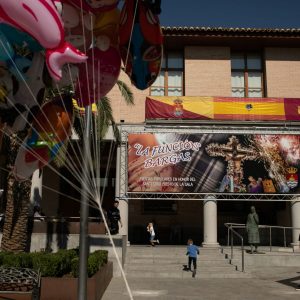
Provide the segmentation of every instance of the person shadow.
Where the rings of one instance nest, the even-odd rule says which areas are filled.
[[[182,265],[183,267],[182,271],[190,271],[190,268],[189,270],[188,265]]]
[[[56,224],[56,235],[57,239],[56,240],[58,249],[66,249],[68,248],[69,232],[70,234],[69,226],[69,222],[63,217],[62,216]]]
[[[261,254],[265,254],[265,252],[259,251],[253,251],[253,253],[250,251],[252,250],[247,250],[249,249],[245,250],[247,254]]]

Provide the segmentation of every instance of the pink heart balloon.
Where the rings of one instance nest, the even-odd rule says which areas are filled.
[[[120,74],[121,60],[119,51],[113,47],[109,47],[107,51],[103,51],[98,48],[91,49],[87,52],[88,58],[86,64],[81,64],[79,67],[79,80],[76,91],[76,98],[78,102],[79,106],[86,106],[93,103],[99,101],[101,97],[105,96],[113,87],[116,83]]]

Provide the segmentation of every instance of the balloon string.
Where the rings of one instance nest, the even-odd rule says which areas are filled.
[[[83,41],[84,51],[87,52],[86,38],[85,36],[84,17],[83,8],[83,4],[82,0],[80,1],[81,11],[81,19],[82,25]],[[88,78],[89,78],[87,62],[85,62],[85,66],[86,74],[87,81],[88,95],[90,95],[90,91],[89,82]],[[81,127],[82,132],[84,128],[83,119],[83,118],[79,118]],[[78,147],[81,157],[83,157],[83,155],[81,147]],[[80,87],[80,83],[79,81],[78,84],[80,91],[80,95],[81,95],[80,99],[82,99],[82,95]],[[78,159],[77,152],[78,151],[73,151],[73,152],[76,156],[77,160]],[[88,180],[91,185],[92,185],[92,181],[90,177],[89,176]],[[72,75],[69,68],[70,77],[72,78]],[[91,158],[89,155],[89,163],[91,163]],[[92,14],[91,17],[91,23],[93,22],[92,18]],[[91,165],[90,169],[93,170],[93,168]],[[73,79],[72,81],[72,85],[73,83]]]
[[[112,161],[113,155],[112,157],[112,152],[113,154],[115,149],[115,145],[114,141],[111,141],[110,149],[109,153],[108,162],[108,167],[106,169],[105,177],[103,178],[108,178],[108,173],[110,169]],[[102,205],[105,192],[106,185],[104,185],[104,186],[100,200],[100,205]],[[101,194],[97,195],[100,196],[100,195]]]
[[[36,100],[29,86],[28,86],[21,73],[20,72],[20,76],[25,83],[28,89],[29,89],[33,96],[35,101],[38,105],[41,109],[41,107],[37,101]],[[27,122],[32,129],[33,127],[31,125],[23,115],[14,104],[11,100],[12,105],[16,107],[16,110],[20,113],[22,117],[25,120],[26,124]],[[48,122],[48,123],[52,128],[53,131],[54,129],[51,123],[47,117],[44,113],[43,110],[42,112],[46,118],[46,119]],[[74,169],[69,163],[69,167],[68,169],[72,172],[77,173],[79,176],[79,173],[74,171]],[[40,127],[44,129],[43,127],[37,119],[36,119],[34,115],[33,117],[40,126]],[[68,161],[66,161],[66,164],[68,164]],[[65,131],[64,125],[63,128]],[[76,166],[75,162],[74,165]],[[63,102],[62,102],[63,104],[65,103]],[[73,152],[76,153],[76,151]],[[60,95],[61,97],[61,94]],[[66,134],[67,136],[67,133]],[[72,143],[71,144],[72,146]]]
[[[46,189],[54,192],[65,197],[66,198],[68,198],[78,203],[81,203],[81,200],[73,197],[67,194],[61,192],[55,189],[50,187],[43,184],[42,183],[42,187]],[[89,201],[88,206],[92,208],[98,209],[98,205],[97,203],[93,201]]]
[[[81,17],[82,27],[83,36],[84,44],[84,50],[86,54],[87,52],[86,41],[85,34],[84,21],[83,4],[83,0],[80,0]],[[90,88],[89,83],[88,68],[87,61],[83,62],[85,63],[86,77],[87,87],[88,93],[88,97],[90,94]],[[90,105],[92,104],[90,99],[88,99],[89,106]],[[86,100],[87,102],[87,99]]]
[[[100,99],[96,99],[95,80],[95,67],[94,65],[95,61],[94,48],[93,46],[91,50],[92,54],[92,76],[93,96],[93,101],[91,102],[95,102],[100,101]],[[93,159],[89,159],[90,167],[91,172],[95,191],[97,190],[97,180],[98,180],[95,173],[95,168],[93,164],[95,162],[91,160]],[[95,150],[95,144],[98,136],[96,131],[94,131],[92,135],[91,142],[90,146],[91,145],[94,155],[94,159],[98,160],[98,154]],[[90,20],[90,25],[92,36],[92,41],[94,41],[93,30],[94,32],[94,26],[92,18]],[[93,132],[93,125],[92,123],[91,129]],[[91,121],[94,123],[95,123],[95,119]],[[97,165],[96,163],[96,167],[97,169]],[[92,105],[92,103],[89,104]]]
[[[59,177],[61,177],[67,181],[73,188],[79,190],[80,192],[80,189],[78,188],[64,176],[61,174],[54,168],[50,165],[47,166],[54,171]],[[20,73],[21,77],[33,98],[40,108],[42,108],[42,107],[38,102],[35,97],[30,87],[27,83],[22,75],[16,67],[18,73]],[[117,258],[118,262],[123,274],[127,288],[132,300],[132,294],[127,282],[125,275],[119,260],[117,256]],[[44,163],[44,164],[48,163],[41,157],[35,153],[34,153],[40,161]],[[50,121],[43,111],[41,110],[42,112],[45,116],[50,126],[54,131],[54,129]],[[74,178],[77,174],[79,180],[81,174],[77,173],[73,170],[74,174],[73,172]],[[23,115],[22,116],[32,129],[32,126]],[[88,73],[87,62],[86,64],[86,68],[87,80],[88,78]],[[90,156],[89,162],[90,166],[92,166],[92,159]],[[101,205],[98,207],[103,215],[103,211]],[[114,249],[116,255],[116,251],[115,246],[113,240],[112,242]],[[91,196],[93,196],[91,192],[93,190],[89,190],[90,197]],[[39,121],[33,116],[37,123],[39,123]],[[13,107],[17,108],[15,104],[13,102]],[[95,177],[93,177],[94,181],[94,188],[95,186]],[[85,39],[85,35],[84,38],[84,44],[86,44]],[[68,170],[72,170],[69,166]],[[95,169],[91,167],[91,171]],[[11,59],[14,65],[15,65],[13,60]],[[21,141],[20,145],[21,145],[23,141],[19,140]],[[43,125],[39,127],[43,128]],[[110,239],[112,239],[111,236],[110,234]],[[89,85],[88,87],[88,92],[89,90]],[[107,225],[106,223],[106,227],[108,228]],[[82,11],[82,15],[83,17],[83,13]],[[75,154],[77,155],[76,151]],[[81,117],[80,120],[82,120]],[[17,139],[19,139],[18,136]],[[85,48],[86,50],[86,45]],[[103,197],[104,193],[102,196]]]
[[[128,61],[130,49],[130,44],[131,44],[135,21],[136,15],[137,13],[137,9],[139,1],[140,0],[136,0],[135,6],[134,13],[132,21],[131,29],[129,39],[128,48],[126,53],[126,57],[124,65],[124,69],[126,72]],[[121,97],[119,100],[119,115],[121,118]],[[122,88],[124,88],[124,83],[121,81]],[[126,0],[125,1],[126,3]]]
[[[72,200],[72,201],[80,203],[81,202],[80,200],[69,195],[61,192],[56,189],[50,187],[44,184],[42,184],[42,187],[48,190],[56,193]],[[88,205],[89,207],[93,208],[98,209],[98,204],[95,203],[97,202],[92,202],[90,201]],[[0,167],[1,170],[8,172],[10,172],[10,170],[6,168],[2,167]],[[91,204],[94,203],[96,204]]]
[[[131,300],[135,299],[133,297],[132,291],[127,280],[127,278],[121,263],[118,253],[117,253],[114,241],[110,232],[110,230],[108,230],[108,234],[110,242],[111,243],[113,247],[113,251],[117,260],[117,262],[120,268],[122,277],[123,277],[127,291]],[[108,229],[109,228],[104,214],[103,210],[101,206],[99,206],[100,212],[106,228]],[[97,199],[97,202],[100,202],[100,199]]]
[[[8,51],[5,44],[0,40],[0,42],[10,59],[13,65],[21,79],[24,83],[29,92],[32,96],[34,101],[37,105],[39,107],[40,111],[51,128],[54,133],[56,131],[55,130],[51,122],[48,117],[43,110],[41,105],[40,104],[37,100],[30,87],[26,81],[23,75],[19,70],[16,65],[12,57]],[[29,123],[27,119],[14,103],[9,97],[5,97],[16,110],[20,115],[23,120],[24,118],[25,123],[28,124],[31,129],[34,129],[31,123]],[[33,119],[44,132],[47,132],[44,127],[36,117],[36,116],[31,113],[31,115]],[[63,130],[68,138],[69,135],[66,131],[64,126],[62,126]],[[62,149],[66,150],[68,150],[64,148],[67,146],[63,143],[61,147]],[[28,106],[27,109],[28,111]]]
[[[31,123],[28,122],[27,118],[25,118],[23,114],[19,109],[8,96],[6,98],[9,102],[16,110],[25,121],[26,125],[27,123],[31,129],[34,129]],[[47,165],[49,163],[37,153],[30,149],[27,149],[30,153],[37,157],[44,165]],[[53,131],[55,131],[50,121],[46,115],[41,108],[40,104],[38,102],[34,96],[33,94],[32,94],[36,103],[37,103],[47,120],[49,125],[51,126]],[[33,114],[33,119],[37,122],[42,129],[43,130],[46,132],[45,128],[42,125],[34,115]],[[30,92],[32,92],[28,84],[25,82],[26,85]],[[25,80],[21,73],[20,72],[20,77],[21,77],[24,82]],[[21,147],[23,142],[21,139],[19,144],[20,144]],[[60,174],[53,168],[53,169],[60,177]],[[80,174],[76,174],[79,179],[80,182]],[[5,47],[5,45],[2,45],[6,52],[7,50]],[[72,173],[72,169],[69,168],[69,169]],[[6,133],[6,132],[2,130],[4,133],[5,135]],[[61,146],[65,146],[64,144]],[[0,42],[2,43],[1,39]],[[12,59],[11,56],[10,59]],[[49,167],[51,166],[49,165],[48,165]],[[73,186],[73,187],[77,188],[74,186]]]
[[[76,174],[81,174],[81,172],[82,168],[76,167],[79,165],[75,163],[75,159],[73,162],[73,170],[76,169],[74,170],[78,173]],[[64,102],[62,95],[59,89],[58,85],[56,85],[57,87],[62,104],[65,110],[66,112],[67,110],[67,109]],[[74,149],[73,143],[69,138],[70,142],[71,143],[68,143],[72,149],[73,154],[78,152]],[[81,157],[83,157],[82,151],[81,147],[79,147],[77,148],[80,153]],[[63,128],[65,132],[65,134],[67,134],[64,127],[62,122],[60,118],[59,121]],[[69,133],[67,136],[69,137],[70,136]],[[65,151],[69,150],[66,148],[66,149],[63,150],[67,150]],[[77,159],[78,162],[78,157],[76,157]],[[65,146],[67,147],[67,145]]]
[[[105,218],[103,210],[101,204],[100,198],[96,198],[96,202],[98,203],[100,212],[104,221],[106,227],[108,231],[109,237],[110,240],[119,266],[129,295],[130,299],[133,299],[132,293],[130,288],[125,274],[121,263],[116,250],[115,244],[113,240]],[[90,95],[89,83],[88,76],[88,71],[87,62],[85,62],[86,73],[87,77],[88,91],[88,95]],[[81,5],[82,26],[84,26],[83,17],[83,7],[82,0],[80,1]],[[92,171],[92,162],[90,157],[89,162],[90,168]],[[94,181],[96,195],[97,193],[97,186]],[[94,71],[93,72],[93,84],[95,83],[94,72]],[[100,162],[100,149],[99,154],[98,158]],[[94,70],[94,60],[93,61],[93,70]],[[96,134],[94,131],[94,136],[96,137],[97,132]],[[100,67],[99,65],[99,72],[101,72]],[[89,104],[91,105],[90,98],[89,100]],[[85,36],[84,39],[84,44],[86,43],[85,40]],[[95,98],[95,92],[94,94],[93,92],[94,96]],[[83,27],[83,31],[84,33],[84,29]],[[94,180],[95,182],[95,178],[94,176]],[[91,174],[91,173],[92,172],[88,173]]]
[[[130,34],[128,46],[129,44],[129,46],[127,50],[125,63],[124,67],[126,71],[128,61],[130,46],[132,39],[133,32],[135,21],[137,10],[139,0],[136,0],[135,10],[134,11],[134,15],[132,21],[131,31]]]
[[[31,89],[25,80],[23,76],[19,71],[16,66],[11,56],[10,58],[21,78],[24,82],[27,88],[33,97],[34,101],[37,103],[46,119],[53,131],[55,131],[52,125],[52,124],[46,115],[43,111],[41,106],[36,99]],[[8,96],[7,99],[13,107],[15,107],[16,110],[29,126],[31,129],[35,129],[33,127],[28,121],[23,114]],[[33,114],[32,116],[33,118],[39,125],[44,131],[46,131],[45,129],[39,121]],[[38,157],[40,161],[41,161],[45,164],[49,163],[42,158],[43,157]],[[8,52],[5,45],[4,46],[1,40],[0,41],[5,51]],[[38,156],[36,155],[38,154],[31,150],[27,150],[30,152],[31,151],[33,155]],[[69,169],[71,172],[75,170],[70,168]],[[65,129],[64,125],[63,127],[64,131]],[[21,141],[20,145],[21,145],[23,141]],[[79,172],[77,175],[80,179],[80,176],[78,176]],[[66,135],[67,135],[66,131],[65,131]],[[61,146],[65,146],[64,144]],[[5,132],[4,132],[5,134],[7,133]]]
[[[61,178],[65,180],[68,183],[76,190],[77,190],[80,192],[82,190],[78,187],[59,172],[53,167],[50,164],[46,167],[48,167],[56,174]],[[35,156],[38,160],[44,164],[48,163],[47,162],[46,160],[37,153],[30,149],[26,149],[29,153]],[[16,134],[16,141],[19,146],[22,147],[22,143],[23,143],[22,139],[20,139]],[[5,134],[7,133],[2,130],[1,131]],[[91,192],[90,195],[91,196],[93,196]],[[80,178],[78,178],[79,180],[80,182]],[[11,169],[10,172],[12,171]]]

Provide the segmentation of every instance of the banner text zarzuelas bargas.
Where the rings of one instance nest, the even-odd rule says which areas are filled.
[[[151,150],[150,146],[145,147],[138,143],[133,146],[136,150],[136,155],[141,156],[150,157],[145,160],[144,165],[145,168],[149,168],[158,166],[162,166],[168,164],[176,164],[182,161],[187,162],[191,160],[191,151],[198,151],[201,147],[201,142],[194,142],[187,140],[179,142],[171,143],[155,146],[153,146]]]

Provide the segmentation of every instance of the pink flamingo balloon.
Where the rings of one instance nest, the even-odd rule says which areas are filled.
[[[54,0],[0,0],[0,23],[5,23],[26,32],[36,39],[46,50],[46,63],[50,74],[55,81],[60,81],[62,74],[62,68],[65,63],[77,63],[84,62],[88,57],[66,41],[65,40],[63,22],[55,6],[60,1]]]

